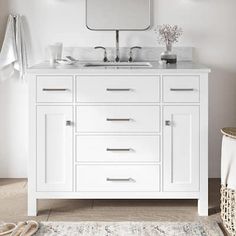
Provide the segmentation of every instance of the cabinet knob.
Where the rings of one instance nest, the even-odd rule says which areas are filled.
[[[71,126],[72,125],[72,121],[68,120],[66,122],[66,126]]]
[[[165,123],[166,126],[171,126],[171,121],[170,120],[166,120]]]

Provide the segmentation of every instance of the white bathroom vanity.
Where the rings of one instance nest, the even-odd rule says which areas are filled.
[[[184,62],[169,66],[161,66],[155,61],[151,67],[144,68],[140,67],[84,67],[84,63],[79,63],[73,66],[51,66],[45,63],[34,66],[28,70],[30,112],[30,134],[28,206],[28,215],[33,216],[37,215],[37,199],[198,199],[198,214],[204,216],[208,215],[208,77],[209,69],[190,62]]]

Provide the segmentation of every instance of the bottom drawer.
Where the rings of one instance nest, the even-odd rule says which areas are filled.
[[[109,191],[122,191],[126,192],[139,191],[160,191],[160,169],[159,165],[77,165],[76,170],[76,192],[87,191]]]

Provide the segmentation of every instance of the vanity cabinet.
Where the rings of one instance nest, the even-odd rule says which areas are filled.
[[[30,139],[28,209],[28,215],[37,215],[37,200],[54,198],[69,199],[198,199],[198,211],[200,215],[208,215],[208,74],[209,70],[205,69],[172,70],[148,69],[93,70],[89,69],[45,69],[38,67],[29,70],[28,76],[29,84],[30,118]]]

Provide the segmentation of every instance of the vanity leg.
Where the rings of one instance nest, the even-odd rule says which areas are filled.
[[[198,214],[201,216],[208,216],[208,162],[208,107],[209,109],[208,102],[208,76],[209,75],[205,74],[201,76],[200,83],[201,96],[200,101],[201,105],[200,106],[200,156],[200,168],[199,175],[200,179],[199,184],[199,189],[198,210]]]
[[[198,212],[199,216],[208,216],[208,196],[204,196],[206,197],[201,197],[198,201]]]
[[[29,197],[28,200],[28,216],[37,216],[38,199],[37,201],[37,199],[33,197]]]

